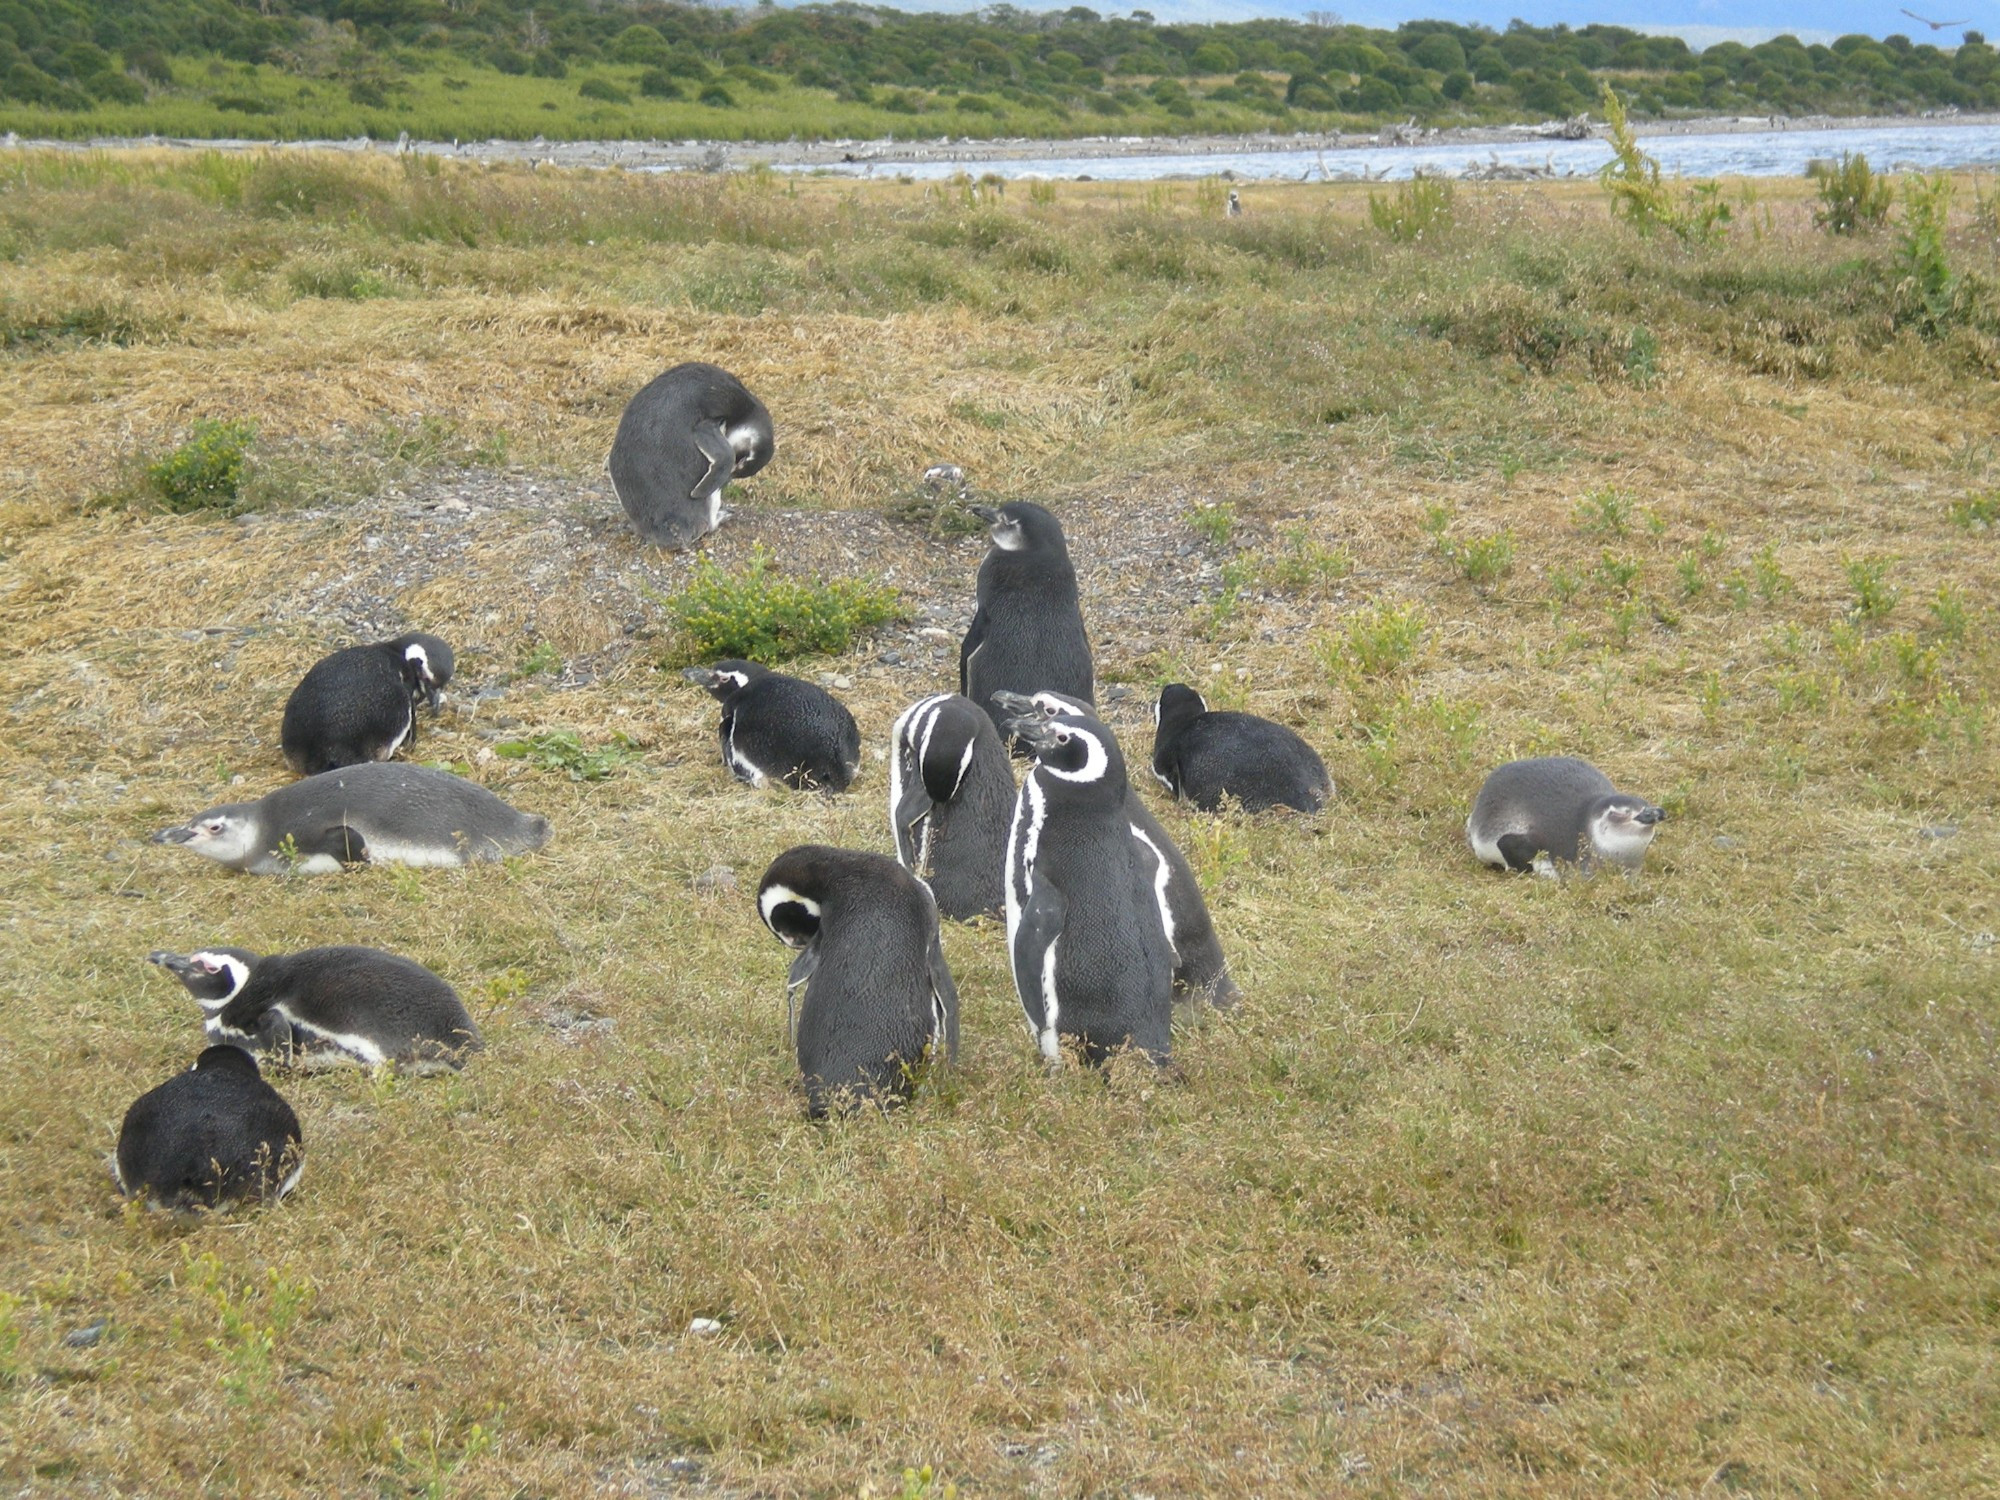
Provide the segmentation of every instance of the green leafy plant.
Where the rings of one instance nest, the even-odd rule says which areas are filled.
[[[1589,492],[1575,503],[1572,514],[1580,530],[1614,536],[1623,536],[1629,531],[1633,510],[1633,499],[1628,492],[1609,486]]]
[[[213,1251],[187,1262],[194,1289],[211,1307],[219,1321],[219,1332],[207,1340],[208,1348],[224,1356],[227,1366],[220,1383],[233,1402],[252,1401],[268,1390],[274,1378],[275,1347],[313,1300],[316,1291],[310,1279],[288,1276],[274,1267],[267,1269],[262,1282],[235,1283]]]
[[[813,653],[835,654],[848,648],[856,632],[899,618],[900,606],[894,589],[861,580],[803,581],[778,575],[768,554],[760,545],[740,572],[727,572],[709,558],[701,558],[687,587],[667,601],[667,609],[680,637],[674,666],[701,663],[722,659],[744,659],[766,665]]]
[[[1211,546],[1220,548],[1228,543],[1234,531],[1236,515],[1233,505],[1226,502],[1198,503],[1187,512],[1187,519],[1191,527]]]
[[[1612,199],[1612,212],[1644,236],[1663,226],[1686,243],[1705,244],[1718,239],[1731,217],[1731,209],[1714,182],[1697,183],[1680,190],[1663,181],[1658,161],[1638,145],[1622,101],[1608,83],[1600,93],[1614,159],[1600,170],[1599,177]]]
[[[1641,565],[1637,559],[1612,553],[1607,550],[1602,553],[1596,570],[1598,577],[1607,589],[1622,595],[1628,595],[1633,591],[1641,570]]]
[[[1854,235],[1880,226],[1887,218],[1892,196],[1889,180],[1874,173],[1864,153],[1842,153],[1832,166],[1819,165],[1812,173],[1817,179],[1819,204],[1814,211],[1815,224],[1833,234]]]
[[[12,1293],[0,1292],[0,1389],[10,1388],[18,1381],[20,1373],[18,1354],[22,1333],[19,1314],[25,1300]]]
[[[1753,557],[1753,573],[1758,594],[1766,604],[1771,603],[1778,598],[1794,591],[1796,585],[1777,563],[1775,544],[1768,544]]]
[[[1262,577],[1269,587],[1291,593],[1314,594],[1348,576],[1354,570],[1353,554],[1345,547],[1329,546],[1314,539],[1309,526],[1301,524],[1285,528],[1280,534],[1279,545],[1265,556]]]
[[[1965,530],[1991,530],[2000,525],[2000,488],[1965,497],[1950,502],[1948,513],[1951,523]]]
[[[562,655],[553,643],[545,640],[535,642],[522,653],[517,662],[515,675],[522,677],[532,676],[559,671],[562,664]]]
[[[1369,195],[1369,216],[1374,228],[1398,242],[1408,243],[1436,237],[1452,228],[1454,189],[1449,179],[1416,175],[1407,182],[1399,184],[1391,196]]]
[[[495,744],[493,752],[500,757],[525,761],[543,770],[566,773],[573,781],[599,781],[607,779],[639,756],[639,749],[628,736],[615,732],[607,743],[591,747],[585,746],[578,735],[569,730],[556,730]]]
[[[145,467],[145,480],[169,510],[181,515],[211,509],[230,515],[238,510],[247,469],[249,448],[257,432],[253,423],[243,421],[203,419],[194,423],[187,441]]]
[[[1454,544],[1451,557],[1465,578],[1477,587],[1484,588],[1494,585],[1512,569],[1514,542],[1511,530],[1504,529],[1497,534]]]
[[[1896,315],[1899,325],[1915,327],[1926,338],[1938,336],[1957,319],[1960,284],[1949,263],[1945,234],[1952,186],[1945,173],[1906,177],[1902,187],[1903,212],[1892,262],[1899,276],[1896,288]]]
[[[1400,668],[1412,659],[1422,639],[1427,624],[1420,608],[1384,603],[1350,617],[1338,638],[1321,641],[1316,650],[1324,666],[1336,676],[1351,672],[1364,676],[1381,676]]]
[[[1845,560],[1844,569],[1856,596],[1851,614],[1861,620],[1878,620],[1888,615],[1900,598],[1900,590],[1887,581],[1888,560],[1881,558],[1853,558]]]
[[[1955,586],[1948,584],[1940,587],[1928,607],[1937,633],[1945,639],[1955,641],[1964,637],[1969,621],[1966,598],[1962,590]]]

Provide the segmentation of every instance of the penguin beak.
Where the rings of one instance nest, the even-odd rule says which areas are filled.
[[[1011,714],[1024,717],[1032,716],[1038,718],[1040,714],[1031,696],[1018,693],[1008,690],[998,690],[990,695],[990,701],[1003,710]]]
[[[440,711],[444,698],[444,694],[441,688],[433,681],[426,679],[425,684],[425,694],[431,710],[434,714]]]
[[[150,841],[155,844],[186,844],[196,835],[193,825],[181,825],[161,830],[152,835]]]
[[[1010,733],[1032,749],[1039,751],[1054,744],[1051,722],[1037,712],[1008,719],[1006,726]]]
[[[1666,821],[1667,815],[1663,809],[1656,807],[1649,806],[1636,815],[1636,819],[1641,825],[1651,826]]]
[[[194,966],[189,958],[161,950],[156,950],[148,954],[147,961],[164,968],[184,980],[194,972]]]
[[[998,524],[1001,519],[1000,513],[994,508],[974,504],[966,507],[968,511],[990,526]]]
[[[718,681],[717,673],[708,668],[692,667],[683,670],[684,679],[706,689],[713,689]]]

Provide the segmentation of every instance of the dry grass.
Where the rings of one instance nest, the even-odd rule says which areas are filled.
[[[1618,238],[1585,188],[1463,190],[1457,231],[1417,251],[1372,236],[1358,191],[1260,188],[1234,225],[1097,183],[998,209],[925,201],[919,189],[489,179],[518,222],[507,243],[412,239],[397,229],[435,186],[383,174],[374,210],[298,222],[203,198],[186,166],[145,157],[83,181],[20,176],[0,198],[9,327],[88,304],[128,310],[130,342],[35,336],[0,357],[9,499],[0,505],[7,1088],[0,1090],[0,1473],[24,1489],[137,1493],[899,1493],[904,1466],[929,1463],[966,1493],[1967,1494],[1996,1489],[1997,770],[1999,535],[1952,524],[1950,504],[1994,487],[2000,414],[1979,326],[1931,346],[1888,329],[1885,284],[1810,233],[1805,186],[1761,187],[1764,229],[1704,258]],[[741,370],[779,416],[779,456],[713,549],[729,565],[760,542],[801,568],[894,575],[927,626],[967,612],[977,544],[927,542],[870,514],[947,456],[985,490],[1062,500],[1120,732],[1143,755],[1146,696],[1169,676],[1296,724],[1325,751],[1342,795],[1318,823],[1165,815],[1200,870],[1249,1003],[1176,1039],[1186,1082],[1044,1076],[1021,1034],[999,932],[946,934],[965,1009],[963,1066],[900,1117],[807,1127],[784,1046],[781,950],[745,894],[771,855],[806,839],[882,848],[880,763],[842,800],[750,794],[714,764],[710,700],[654,669],[648,637],[688,563],[635,548],[595,476],[623,397],[665,362],[698,352]],[[266,950],[364,940],[412,954],[460,986],[489,1047],[458,1079],[287,1078],[310,1149],[302,1190],[280,1209],[189,1228],[121,1208],[101,1167],[126,1103],[193,1054],[194,1010],[142,955],[223,938]],[[302,667],[327,646],[407,621],[460,644],[459,706],[419,743],[557,824],[549,851],[497,870],[237,878],[143,839],[231,784],[277,785],[277,712]],[[1671,807],[1645,881],[1558,885],[1489,877],[1463,849],[1462,815],[1486,764],[1560,748]],[[228,523],[93,505],[197,415],[252,415],[283,469],[265,511]],[[908,634],[836,662],[872,753],[903,704],[949,679],[948,646]],[[502,719],[638,743],[641,763],[595,785],[485,755]],[[1425,518],[1439,504],[1461,536],[1515,535],[1513,571],[1482,593],[1436,553]],[[1385,602],[1415,605],[1427,626],[1407,661],[1363,672],[1341,644]],[[1301,518],[1353,568],[1312,588],[1273,589],[1264,560]],[[339,257],[382,270],[395,296],[298,297],[291,270]],[[1849,561],[1881,556],[1900,597],[1885,617],[1853,622]],[[1516,335],[1567,339],[1546,364],[1478,347],[1503,311]],[[1612,486],[1633,497],[1623,534],[1585,526],[1577,503]],[[514,473],[458,472],[445,459],[505,431]],[[1228,502],[1240,520],[1218,548],[1184,521],[1196,502]],[[1627,377],[1630,332],[1657,340],[1656,370]],[[714,234],[649,235],[674,212]],[[697,892],[718,863],[745,889]],[[542,641],[561,668],[519,676]]]

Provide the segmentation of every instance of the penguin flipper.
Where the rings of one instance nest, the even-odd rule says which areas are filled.
[[[983,610],[977,610],[961,644],[959,663],[960,672],[959,693],[969,696],[969,670],[972,659],[983,643],[987,628],[987,621]],[[982,703],[977,706],[991,713],[991,705]]]
[[[705,502],[708,497],[719,492],[733,472],[736,461],[736,455],[719,422],[709,421],[697,424],[692,431],[692,439],[708,463],[708,469],[691,490],[689,499]]]
[[[1059,1018],[1059,1003],[1054,991],[1053,962],[1057,943],[1066,924],[1067,904],[1061,892],[1048,881],[1036,879],[1030,871],[1026,898],[1021,905],[1020,920],[1011,938],[1011,957],[1018,990],[1027,1020],[1043,1052],[1053,1062],[1061,1057],[1054,1041],[1054,1024]]]
[[[368,862],[366,839],[359,830],[340,822],[305,838],[294,837],[298,857],[303,860],[320,855],[328,856],[343,865],[358,865]]]
[[[905,867],[915,872],[918,852],[921,847],[918,826],[935,809],[932,796],[921,778],[914,778],[893,809],[893,831],[900,859]]]
[[[1536,842],[1525,834],[1516,832],[1503,835],[1496,840],[1496,846],[1506,863],[1508,869],[1518,872],[1526,872],[1534,869],[1536,856],[1542,852]]]
[[[934,928],[929,943],[928,966],[933,1012],[932,1048],[940,1048],[945,1061],[955,1061],[958,1044],[958,999],[954,981],[942,950],[940,934]]]
[[[816,940],[800,950],[789,969],[786,984],[786,996],[788,1012],[788,1029],[795,1052],[797,1046],[798,1016],[803,1000],[803,993],[816,969],[819,959]]]

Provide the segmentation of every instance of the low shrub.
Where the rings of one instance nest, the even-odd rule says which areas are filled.
[[[1369,195],[1369,217],[1375,228],[1397,242],[1409,243],[1436,237],[1449,229],[1453,222],[1454,188],[1447,179],[1418,176],[1398,186],[1392,196]]]
[[[679,636],[677,655],[669,665],[701,664],[721,659],[743,659],[767,665],[809,654],[836,654],[848,648],[856,632],[899,618],[900,606],[894,589],[861,580],[803,581],[778,575],[768,554],[759,546],[741,571],[731,574],[706,557],[698,562],[688,587],[667,601],[667,609]]]
[[[145,480],[167,509],[181,515],[209,509],[231,514],[238,510],[248,464],[248,451],[257,430],[250,422],[204,419],[196,422],[187,441],[145,468]]]
[[[1889,180],[1874,174],[1864,153],[1843,153],[1832,167],[1819,166],[1812,174],[1818,179],[1819,206],[1814,210],[1814,223],[1831,233],[1852,235],[1881,226],[1886,220],[1892,198]]]

